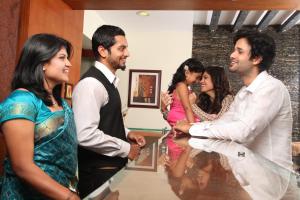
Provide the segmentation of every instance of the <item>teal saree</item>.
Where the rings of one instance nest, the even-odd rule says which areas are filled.
[[[77,139],[74,119],[72,110],[64,100],[62,104],[63,110],[59,111],[51,112],[49,108],[38,98],[33,93],[26,91],[16,90],[3,102],[0,105],[0,125],[6,121],[16,119],[26,119],[35,123],[34,138],[34,160],[35,164],[51,177],[59,183],[69,188],[76,187],[77,183],[76,175],[77,165]],[[32,200],[39,199],[48,199],[16,176],[12,168],[9,158],[6,156],[4,163],[4,175],[2,178],[2,186],[0,198],[8,200],[13,199],[19,200],[28,199]]]

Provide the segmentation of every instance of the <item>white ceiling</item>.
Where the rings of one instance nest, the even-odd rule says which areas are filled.
[[[126,27],[135,30],[135,29],[147,31],[160,30],[160,31],[165,29],[170,30],[177,28],[179,24],[184,30],[190,24],[193,19],[194,11],[147,11],[151,14],[148,16],[141,16],[137,15],[138,10],[122,11],[119,10],[115,11],[100,10],[96,12],[104,22],[108,22],[112,24],[119,25],[122,27]],[[173,22],[175,23],[170,23],[170,21]]]
[[[209,25],[210,23],[213,11],[169,11],[165,10],[157,11],[159,10],[147,11],[151,14],[145,17],[137,15],[138,10],[96,10],[97,14],[106,22],[113,24],[122,24],[127,27],[131,27],[133,29],[138,29],[143,27],[143,30],[149,31],[153,31],[153,28],[157,30],[172,30],[175,23],[177,28],[179,22],[181,27],[185,29],[187,25],[191,24],[189,20],[193,20],[193,24],[202,25]],[[261,20],[267,12],[267,10],[261,10],[257,11],[252,9],[247,16],[243,24],[244,25],[258,25]],[[222,11],[219,20],[218,25],[233,25],[240,11],[238,10],[233,10],[231,11]],[[270,22],[269,25],[281,25],[296,11],[280,10]],[[83,43],[83,48],[91,48],[87,37]],[[295,24],[300,24],[300,19],[299,21]],[[175,22],[171,24],[170,21]]]
[[[155,23],[156,20],[164,20],[164,18],[177,16],[180,17],[180,14],[189,12],[194,15],[193,23],[203,25],[210,25],[211,18],[213,11],[156,11],[158,10],[152,11],[148,11],[151,16],[143,17],[136,15],[137,10],[123,11],[125,10],[114,10],[110,11],[106,10],[98,10],[98,14],[102,18],[106,19],[112,16],[118,16],[131,22],[134,24],[139,18],[150,18]],[[219,25],[233,25],[240,11],[238,10],[234,10],[230,11],[221,11],[221,15],[219,21]],[[267,12],[267,10],[261,10],[257,11],[252,9],[249,13],[244,22],[244,25],[257,25]],[[296,11],[294,10],[280,10],[276,15],[270,23],[270,25],[281,24],[291,15]],[[300,25],[300,20],[296,23]],[[173,20],[178,20],[177,18]]]

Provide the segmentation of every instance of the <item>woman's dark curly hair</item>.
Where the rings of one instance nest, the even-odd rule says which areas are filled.
[[[176,72],[173,76],[171,84],[168,89],[168,93],[172,93],[175,90],[177,83],[181,82],[186,80],[185,71],[185,66],[187,66],[189,71],[191,72],[202,73],[204,69],[204,67],[202,63],[196,59],[194,58],[189,58],[181,64],[178,68]]]
[[[213,102],[210,100],[210,96],[207,94],[203,92],[200,93],[197,105],[205,112],[211,114],[215,114],[219,113],[222,107],[222,102],[224,98],[228,95],[232,95],[230,88],[229,82],[225,73],[225,72],[224,68],[215,66],[209,66],[204,69],[204,73],[208,73],[211,77],[215,93],[215,98]]]

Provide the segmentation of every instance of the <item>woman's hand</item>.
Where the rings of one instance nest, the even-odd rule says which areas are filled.
[[[160,109],[164,119],[167,120],[168,116],[168,112],[169,112],[167,107],[172,103],[172,95],[168,94],[168,92],[162,92],[161,95],[161,105]]]
[[[191,105],[195,104],[196,102],[197,97],[195,93],[193,91],[190,95],[189,93],[189,101]]]
[[[168,92],[162,92],[161,95],[161,110],[163,111],[167,110],[167,106],[169,106],[172,102],[172,94],[168,94]]]

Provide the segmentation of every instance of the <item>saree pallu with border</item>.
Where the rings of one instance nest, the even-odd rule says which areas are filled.
[[[32,112],[32,109],[36,109],[36,105],[42,105],[38,102],[35,106],[31,107],[26,104],[20,104],[16,103],[7,107],[3,106],[2,108],[7,110],[4,112],[13,113],[18,119],[18,113],[20,109],[23,114],[28,114],[35,113],[35,119],[43,119],[35,121],[34,146],[34,156],[33,158],[36,165],[52,178],[62,185],[69,188],[76,188],[77,182],[76,174],[77,166],[77,141],[75,125],[72,111],[64,100],[62,104],[64,110],[52,112],[44,105],[38,107],[46,112]],[[5,173],[4,174],[0,199],[10,200],[11,199],[22,200],[28,199],[32,200],[41,199],[47,199],[47,198],[16,176],[12,168],[9,158],[6,157],[4,164]]]

